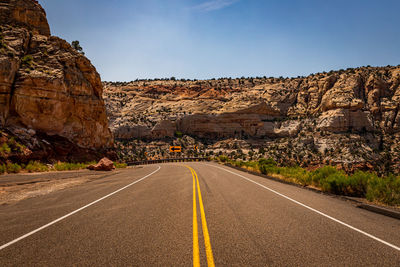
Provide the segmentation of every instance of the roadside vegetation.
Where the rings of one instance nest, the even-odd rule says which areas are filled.
[[[114,162],[114,165],[117,169],[122,168],[127,168],[127,164],[125,163]]]
[[[392,174],[386,176],[380,177],[376,173],[361,171],[357,171],[352,174],[348,174],[331,166],[327,166],[321,167],[315,170],[309,170],[296,166],[278,166],[276,162],[272,159],[261,159],[257,161],[245,161],[231,160],[225,156],[220,156],[215,158],[217,161],[266,175],[304,186],[308,186],[320,189],[322,191],[340,195],[365,198],[369,201],[379,203],[396,206],[400,206],[400,176],[396,176]]]
[[[66,171],[75,170],[86,169],[89,165],[96,164],[96,162],[82,163],[71,163],[63,162],[59,162],[55,164],[54,165],[54,169],[58,171]]]
[[[41,172],[58,171],[64,171],[79,170],[86,169],[90,165],[96,164],[96,162],[76,163],[58,162],[54,164],[44,164],[40,162],[36,161],[32,161],[27,164],[10,163],[4,164],[0,164],[0,174],[9,173],[7,174],[20,173],[22,172],[27,173]],[[114,165],[117,169],[122,168],[127,168],[127,164],[125,163],[114,162]]]

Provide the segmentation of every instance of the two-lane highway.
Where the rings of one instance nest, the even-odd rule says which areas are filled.
[[[0,266],[62,265],[173,266],[219,266],[377,266],[400,266],[400,221],[357,208],[351,204],[342,200],[248,174],[212,163],[173,163],[147,166],[140,169],[128,169],[101,179],[39,197],[24,200],[17,203],[0,207]]]

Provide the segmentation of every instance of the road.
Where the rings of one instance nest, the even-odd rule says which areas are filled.
[[[357,208],[351,203],[329,196],[255,176],[213,163],[172,163],[146,166],[142,168],[130,169],[73,187],[0,207],[0,266],[98,266],[103,265],[126,266],[251,266],[400,266],[400,220],[395,219]]]

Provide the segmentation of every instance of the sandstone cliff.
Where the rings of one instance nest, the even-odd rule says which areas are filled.
[[[28,141],[38,135],[51,136],[47,140],[55,140],[59,137],[83,149],[98,149],[110,147],[113,142],[112,135],[108,127],[108,121],[102,96],[103,88],[100,77],[95,68],[88,59],[73,49],[66,41],[51,35],[45,12],[41,6],[34,0],[1,0],[0,5],[0,127]],[[31,143],[32,147],[36,146]]]
[[[171,141],[177,132],[193,137],[203,145],[204,153],[223,151],[237,157],[249,157],[248,153],[273,157],[277,160],[305,165],[336,164],[350,169],[356,166],[368,168],[389,169],[396,172],[400,171],[400,117],[399,113],[400,95],[400,67],[367,67],[320,73],[306,77],[290,78],[269,78],[265,77],[233,79],[227,78],[215,80],[194,81],[178,80],[144,80],[127,83],[105,83],[105,101],[110,118],[111,128],[117,139],[124,140],[125,148],[129,139],[156,140],[169,136]]]

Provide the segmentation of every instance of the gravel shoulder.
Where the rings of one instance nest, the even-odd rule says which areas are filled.
[[[14,203],[25,199],[39,196],[51,193],[52,192],[79,185],[84,183],[118,174],[125,170],[118,170],[110,172],[97,172],[86,170],[80,170],[76,171],[53,172],[43,173],[12,174],[0,176],[0,205],[5,205]]]

